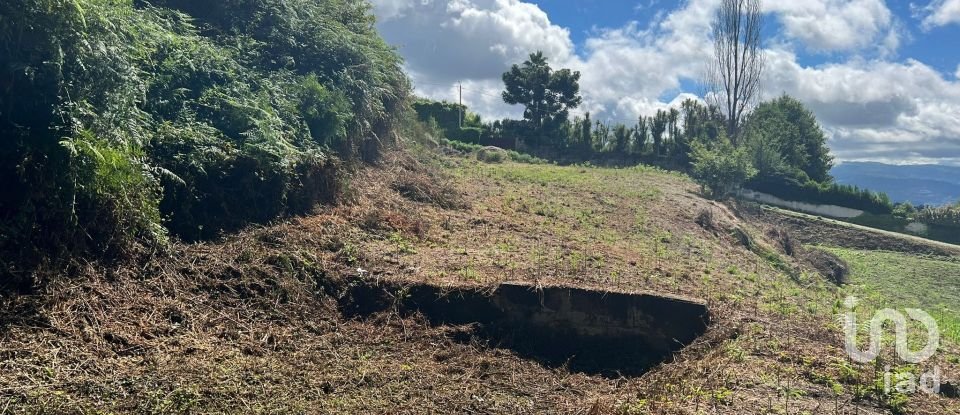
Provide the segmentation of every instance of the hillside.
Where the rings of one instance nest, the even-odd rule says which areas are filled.
[[[358,171],[350,202],[323,208],[311,215],[270,226],[252,228],[218,242],[175,245],[170,253],[119,266],[89,262],[76,276],[51,275],[49,285],[35,295],[4,298],[0,386],[5,404],[32,413],[133,412],[164,413],[242,411],[256,413],[419,413],[428,412],[537,413],[820,413],[825,407],[848,413],[883,413],[891,407],[933,414],[958,405],[945,397],[903,401],[873,394],[874,368],[848,364],[832,312],[846,291],[814,271],[808,257],[761,221],[745,220],[729,207],[702,199],[689,178],[649,168],[609,169],[518,164],[483,164],[469,158],[407,155],[392,153],[382,167]],[[537,287],[575,287],[622,293],[651,293],[705,302],[710,312],[709,328],[700,338],[664,363],[635,373],[637,360],[612,361],[625,377],[515,349],[477,324],[432,324],[427,315],[405,311],[406,299],[427,287],[438,287],[452,305],[506,281]],[[957,366],[943,361],[948,379],[956,375]]]
[[[564,60],[536,51],[504,73],[504,104],[527,106],[523,120],[484,120],[464,106],[414,97],[407,64],[376,30],[373,4],[352,0],[15,0],[0,2],[0,272],[0,413],[49,414],[303,413],[308,414],[534,413],[607,414],[960,414],[960,331],[950,310],[960,307],[958,247],[726,199],[745,184],[762,184],[824,203],[850,201],[881,218],[894,208],[885,196],[830,182],[827,136],[810,108],[786,94],[739,116],[692,99],[617,123],[590,116],[578,70],[549,66]],[[890,346],[869,364],[857,364],[846,350],[840,314],[866,321],[877,309],[919,307],[934,312],[945,336],[933,359],[910,365]],[[891,375],[917,375],[935,370],[944,380],[940,393],[911,395],[882,387]],[[942,192],[905,173],[899,179],[921,192]],[[913,325],[903,325],[912,341],[922,333]],[[753,19],[762,17],[759,0],[751,0]]]
[[[838,183],[852,185],[886,193],[896,202],[910,201],[915,205],[936,205],[951,204],[960,200],[960,167],[936,165],[891,165],[879,163],[855,162],[844,162],[834,167],[831,172]]]

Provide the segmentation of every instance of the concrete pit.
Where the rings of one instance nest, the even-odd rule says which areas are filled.
[[[492,347],[512,349],[521,357],[532,359],[551,367],[565,366],[571,371],[612,377],[641,375],[659,363],[670,360],[673,354],[692,342],[706,331],[709,321],[709,313],[705,304],[684,299],[646,294],[629,294],[560,287],[537,288],[519,284],[503,284],[492,290],[446,290],[431,285],[389,286],[354,283],[341,304],[346,315],[361,316],[383,311],[397,311],[402,315],[422,314],[432,325],[473,325],[472,336],[458,340],[469,341],[481,340]]]

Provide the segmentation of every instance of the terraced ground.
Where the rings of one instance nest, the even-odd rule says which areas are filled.
[[[506,163],[486,165],[468,157],[397,153],[381,166],[359,170],[353,179],[351,203],[320,208],[313,215],[247,230],[215,242],[177,245],[124,264],[80,263],[70,275],[49,269],[45,288],[33,296],[4,299],[0,343],[0,411],[30,413],[504,413],[662,414],[823,413],[960,413],[960,401],[940,396],[905,397],[876,390],[881,377],[874,365],[852,364],[845,354],[836,316],[843,298],[862,289],[860,281],[877,281],[872,255],[890,255],[828,248],[853,264],[853,286],[840,287],[814,270],[809,249],[791,242],[776,223],[756,214],[755,208],[707,201],[687,177],[646,167],[616,169]],[[502,282],[585,288],[625,293],[654,293],[706,302],[712,315],[708,332],[667,361],[638,376],[597,375],[529,357],[480,335],[476,325],[439,325],[394,309],[408,294],[404,287],[431,285],[449,290],[490,289]],[[947,342],[934,362],[950,380],[960,374],[954,342]],[[891,277],[872,290],[882,304],[902,281]],[[356,295],[357,287],[384,287],[383,295],[373,299]],[[954,259],[919,259],[949,266]]]

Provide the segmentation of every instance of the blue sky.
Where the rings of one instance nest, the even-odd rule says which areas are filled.
[[[666,13],[681,6],[684,2],[672,0],[614,1],[608,0],[535,0],[529,2],[537,5],[549,15],[552,22],[558,25],[569,28],[571,38],[578,47],[599,28],[620,27],[631,21],[637,21],[644,25],[648,24],[660,14]],[[929,31],[922,28],[922,19],[915,18],[909,1],[887,1],[887,6],[904,27],[909,36],[897,53],[902,58],[912,58],[923,62],[947,75],[954,75],[960,62],[960,24],[946,25]],[[817,65],[843,58],[845,53],[820,53],[804,51],[797,61],[804,65]],[[767,39],[771,39],[783,32],[783,26],[774,18],[768,18],[765,24],[765,34]],[[913,3],[915,9],[918,3]]]
[[[589,111],[597,119],[627,122],[702,94],[696,84],[711,53],[709,22],[721,0],[372,0],[380,32],[404,57],[418,94],[437,99],[457,99],[457,83],[464,84],[464,102],[486,118],[518,117],[522,109],[508,106],[499,99],[502,72],[534,50],[543,50],[555,65],[581,71],[584,102],[579,112]],[[830,139],[833,154],[840,160],[866,160],[900,163],[960,164],[960,49],[960,0],[819,0],[785,1],[762,0],[765,16],[764,44],[768,60],[764,78],[764,100],[785,92],[798,98],[816,113]]]

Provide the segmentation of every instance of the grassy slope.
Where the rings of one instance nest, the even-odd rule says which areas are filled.
[[[740,226],[767,252],[776,252],[761,223],[744,223],[724,206],[701,199],[688,178],[647,168],[609,169],[512,164],[482,164],[458,158],[430,159],[437,173],[400,155],[384,168],[359,172],[351,204],[321,209],[314,215],[269,227],[252,229],[219,242],[177,246],[147,263],[113,268],[91,264],[86,273],[71,278],[53,277],[48,289],[35,297],[4,300],[0,344],[0,404],[40,413],[113,411],[159,413],[238,411],[261,413],[464,413],[823,413],[826,407],[865,414],[884,412],[863,386],[872,382],[873,369],[846,364],[832,312],[843,292],[780,252],[762,258],[739,244],[727,231]],[[360,266],[370,280],[422,281],[447,286],[487,286],[502,281],[584,286],[630,292],[651,291],[703,299],[711,305],[714,323],[708,334],[669,363],[639,378],[613,380],[575,373],[518,358],[511,351],[487,348],[481,340],[455,341],[466,328],[432,327],[419,320],[387,314],[359,320],[345,318],[337,309],[336,288]],[[951,400],[910,402],[920,412],[957,407]],[[711,209],[719,226],[708,231],[695,223],[698,214]],[[775,258],[799,269],[790,277],[768,260]],[[452,188],[464,193],[462,202],[444,190]],[[447,210],[437,205],[461,205]]]
[[[942,257],[920,256],[894,252],[872,251],[838,248],[821,248],[834,253],[848,262],[851,267],[851,292],[868,300],[869,305],[899,309],[910,308],[924,309],[938,320],[943,335],[953,342],[960,341],[960,320],[957,316],[957,312],[960,308],[960,261],[952,257]]]

